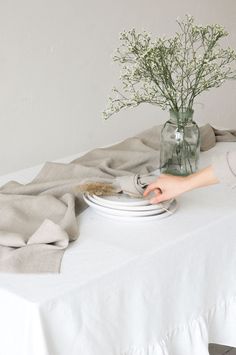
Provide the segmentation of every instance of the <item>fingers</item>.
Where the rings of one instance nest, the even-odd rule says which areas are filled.
[[[150,200],[150,203],[153,204],[157,204],[166,200],[167,200],[164,195],[160,193],[160,194]]]
[[[155,204],[155,203],[159,203],[162,199],[163,194],[161,190],[158,188],[153,190],[152,190],[150,194],[149,192],[150,199],[150,203]]]
[[[162,192],[160,188],[158,188],[152,187],[150,192],[147,192],[147,195],[150,194],[152,195],[150,199],[150,203],[152,204],[156,204],[160,203],[169,199],[169,197],[167,197],[165,193]],[[145,191],[146,193],[146,190]]]
[[[145,197],[151,192],[155,190],[156,189],[160,191],[161,191],[161,190],[158,185],[158,184],[157,180],[156,182],[149,184],[145,190],[143,194]]]

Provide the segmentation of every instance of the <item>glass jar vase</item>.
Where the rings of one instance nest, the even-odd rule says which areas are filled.
[[[161,172],[169,174],[185,176],[195,172],[198,168],[198,164],[200,152],[200,133],[198,125],[193,120],[193,115],[194,111],[191,109],[183,109],[179,111],[170,110],[170,119],[165,123],[161,133],[160,163]]]

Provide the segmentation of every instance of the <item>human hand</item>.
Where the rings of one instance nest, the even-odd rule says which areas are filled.
[[[168,200],[177,196],[191,189],[190,181],[189,181],[188,177],[176,176],[164,174],[161,174],[156,181],[148,185],[148,186],[144,192],[143,196],[147,197],[151,192],[155,194],[155,196],[150,199],[151,204],[159,203],[163,201]]]
[[[160,175],[156,181],[148,185],[143,195],[147,197],[149,193],[153,192],[156,195],[150,199],[150,202],[154,204],[173,198],[183,193],[193,189],[219,183],[217,176],[215,176],[214,170],[212,166],[208,166],[208,167],[188,176],[176,176],[164,174]]]

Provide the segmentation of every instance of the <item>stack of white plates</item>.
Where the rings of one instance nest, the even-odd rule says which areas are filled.
[[[123,194],[116,196],[101,196],[91,195],[85,192],[84,197],[85,202],[91,207],[99,214],[103,216],[108,217],[114,218],[120,220],[134,221],[137,220],[152,220],[161,219],[170,215],[174,213],[177,207],[176,200],[172,199],[155,205],[151,204],[148,199],[140,198],[132,198],[127,195]]]

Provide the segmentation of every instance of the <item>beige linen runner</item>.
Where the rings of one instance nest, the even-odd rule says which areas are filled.
[[[146,174],[158,168],[159,160],[160,136],[161,126],[156,126],[134,137],[129,138],[120,143],[107,148],[96,149],[90,152],[68,164],[46,163],[35,179],[28,184],[24,185],[14,182],[9,182],[0,189],[0,272],[32,273],[59,272],[62,256],[69,242],[76,240],[79,234],[76,216],[86,207],[80,194],[75,194],[76,186],[90,179],[111,182],[117,177],[128,176],[135,174]],[[236,141],[235,131],[216,131],[209,124],[201,128],[202,149],[207,150],[214,146],[217,140]]]

